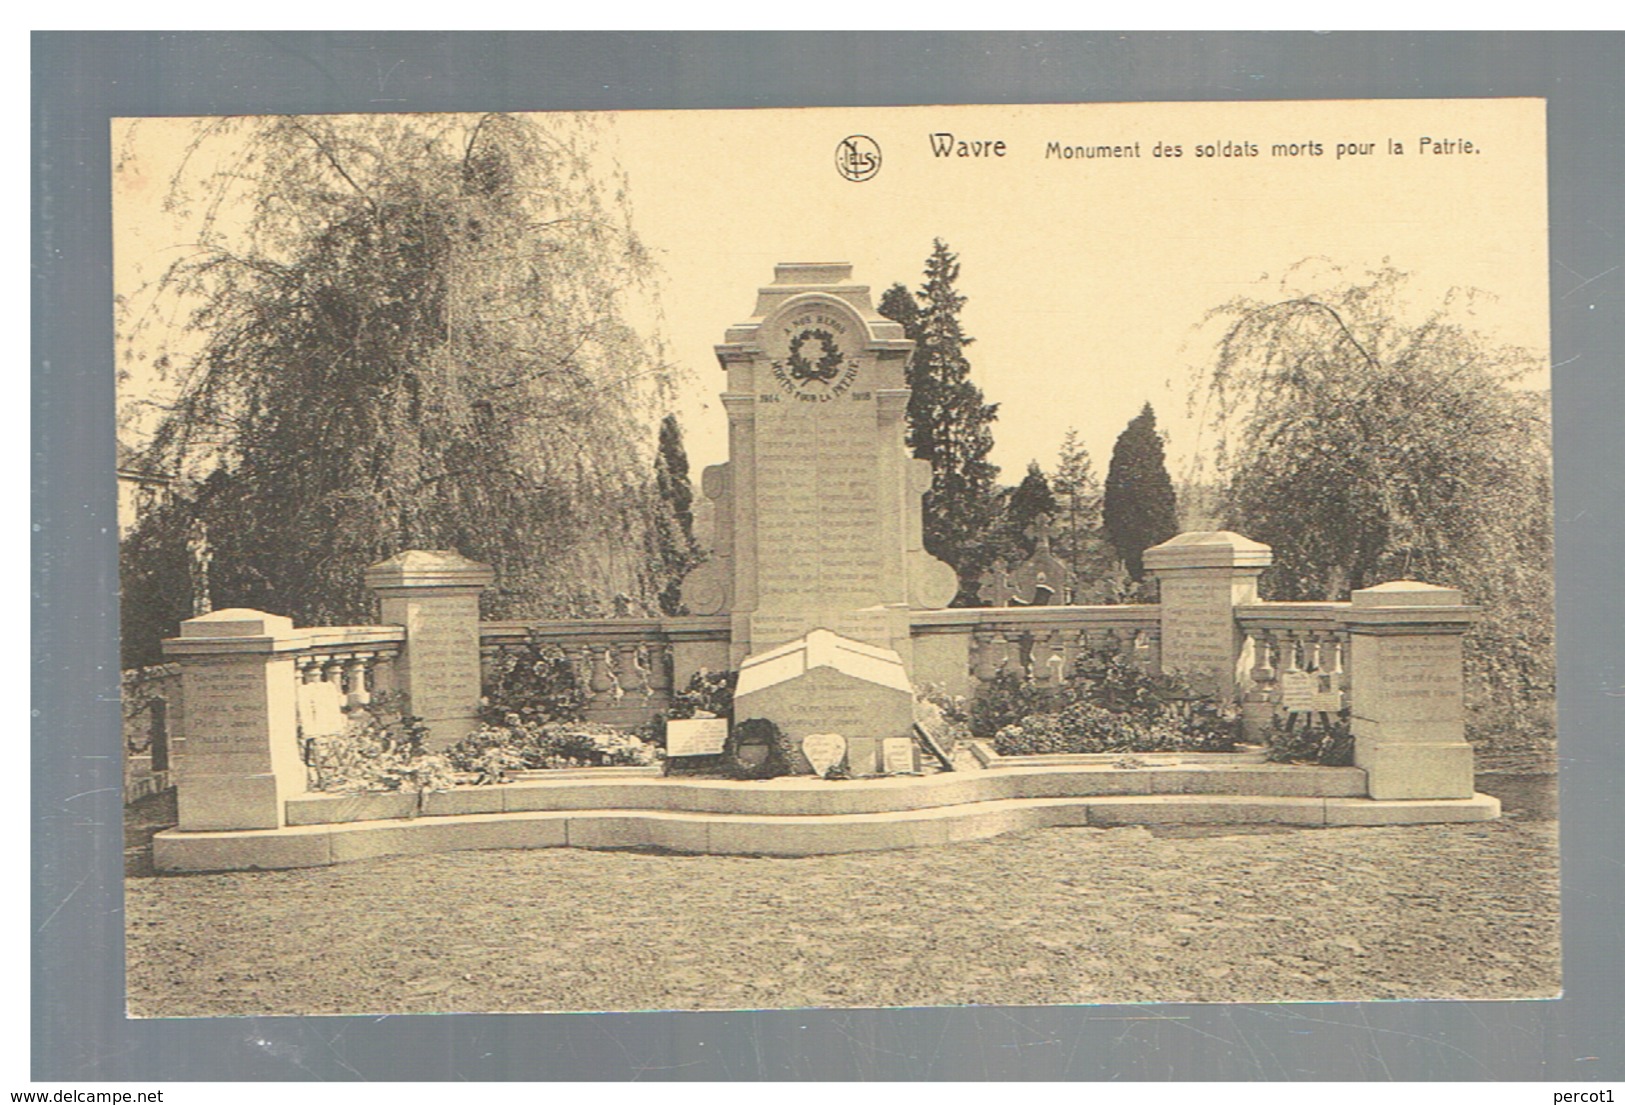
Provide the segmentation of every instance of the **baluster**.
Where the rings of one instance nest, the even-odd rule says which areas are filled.
[[[1153,627],[1143,631],[1145,642],[1145,670],[1151,674],[1160,674],[1162,670],[1160,628]]]
[[[1279,685],[1277,681],[1277,671],[1271,662],[1277,646],[1274,635],[1269,629],[1248,630],[1247,641],[1253,651],[1252,659],[1253,665],[1248,675],[1250,682],[1243,696],[1241,708],[1242,739],[1252,743],[1266,743],[1279,700]]]
[[[1005,633],[1006,639],[1012,641],[1014,648],[1012,654],[1016,665],[1025,679],[1030,680],[1035,678],[1033,651],[1034,640],[1032,632],[1018,631],[1019,636],[1007,630]]]
[[[1278,671],[1283,674],[1302,670],[1299,664],[1300,631],[1289,629],[1282,632],[1282,650],[1278,662]]]
[[[504,649],[502,645],[495,643],[486,643],[482,641],[480,648],[480,679],[482,688],[487,687],[491,684],[494,674],[500,667],[500,662]]]
[[[989,682],[997,675],[998,667],[993,648],[994,632],[990,629],[978,627],[973,630],[970,661],[973,676],[978,682],[985,683]]]
[[[562,648],[565,658],[575,674],[577,685],[590,696],[592,687],[593,669],[591,653],[583,646],[569,645]]]
[[[986,676],[988,680],[996,678],[1010,667],[1012,658],[1012,648],[1006,635],[1000,628],[992,628],[985,644],[983,667],[990,673]]]
[[[1275,672],[1271,663],[1271,654],[1273,645],[1271,632],[1266,629],[1255,629],[1247,631],[1247,639],[1253,650],[1253,665],[1249,673],[1249,677],[1253,683],[1261,687],[1267,687],[1275,682]]]
[[[607,646],[589,647],[586,651],[590,665],[590,675],[587,685],[595,698],[605,698],[612,689],[619,690],[611,662],[611,651]],[[611,697],[619,698],[618,694]]]
[[[1253,675],[1270,702],[1279,704],[1279,683],[1282,670],[1283,643],[1277,632],[1271,629],[1261,629],[1257,636],[1259,657]]]
[[[1338,632],[1334,629],[1327,631],[1326,635],[1328,644],[1325,656],[1329,665],[1328,669],[1332,675],[1334,684],[1341,689],[1345,670],[1345,655],[1344,644]]]
[[[646,699],[652,698],[656,693],[656,665],[658,661],[657,655],[659,646],[640,642],[636,647],[634,661],[640,681],[640,688]]]
[[[1094,669],[1090,634],[1088,628],[1080,628],[1076,635],[1073,652],[1073,664],[1071,672],[1071,676],[1075,678],[1081,673]]]
[[[317,658],[309,655],[303,655],[296,658],[296,665],[300,681],[306,684],[312,683],[318,680],[320,672],[320,666]]]
[[[1019,639],[1013,645],[1009,633],[1000,627],[994,630],[993,647],[997,661],[996,674],[1005,672],[1019,665]]]
[[[1133,664],[1141,673],[1146,673],[1150,670],[1147,663],[1147,630],[1140,628],[1135,628],[1127,631],[1129,636],[1128,645]]]
[[[364,707],[370,703],[371,695],[368,683],[368,673],[372,660],[371,656],[359,653],[351,654],[346,666],[347,670],[348,692],[346,703],[347,707],[354,710]]]
[[[1312,631],[1306,635],[1308,656],[1312,659],[1312,670],[1318,673],[1326,671],[1330,665],[1330,651],[1328,647],[1328,635],[1319,631]]]
[[[643,688],[647,694],[648,681],[646,674],[640,663],[638,654],[640,646],[637,642],[622,642],[617,646],[618,664],[616,675],[616,684],[624,694],[629,690]]]
[[[339,655],[334,654],[321,658],[321,681],[338,684],[341,695],[343,691],[343,680],[344,666],[343,661]]]
[[[368,673],[371,694],[375,696],[397,690],[395,661],[399,651],[393,647],[386,647],[378,650],[374,657]]]
[[[672,688],[673,678],[672,668],[673,660],[670,645],[664,641],[651,641],[640,645],[640,662],[647,685],[646,694],[651,697],[661,695],[669,695]]]
[[[652,666],[655,673],[656,690],[670,695],[675,689],[675,652],[670,642],[662,642],[655,648],[655,662]]]
[[[1059,686],[1064,662],[1059,651],[1054,645],[1054,633],[1050,631],[1035,631],[1030,648],[1029,672],[1036,681],[1047,687]]]

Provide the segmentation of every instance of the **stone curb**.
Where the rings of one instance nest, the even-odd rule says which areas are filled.
[[[1469,799],[1380,802],[1360,798],[1166,794],[1150,795],[996,799],[914,810],[822,815],[749,815],[685,811],[604,809],[456,815],[226,832],[162,831],[154,837],[154,864],[163,873],[313,867],[367,858],[494,848],[582,847],[587,848],[658,848],[697,854],[807,856],[890,849],[986,838],[1006,832],[1043,827],[1100,827],[1141,824],[1288,824],[1306,826],[1441,823],[1492,820],[1500,815],[1499,800],[1480,793]]]

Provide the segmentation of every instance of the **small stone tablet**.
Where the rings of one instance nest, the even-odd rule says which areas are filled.
[[[803,738],[801,748],[813,769],[819,776],[824,777],[843,759],[847,747],[845,738],[839,734],[831,733],[814,733]]]
[[[882,743],[882,767],[885,774],[900,774],[913,773],[915,769],[913,741],[906,738],[885,738]]]
[[[722,753],[728,734],[728,721],[722,718],[670,720],[666,724],[667,757],[714,755]]]

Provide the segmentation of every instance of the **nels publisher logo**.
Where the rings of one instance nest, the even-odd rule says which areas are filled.
[[[867,181],[877,174],[881,166],[881,151],[876,141],[865,135],[852,135],[841,140],[836,147],[835,156],[836,167],[841,176],[850,181],[857,182]]]

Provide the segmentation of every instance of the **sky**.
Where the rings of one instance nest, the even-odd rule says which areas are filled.
[[[717,396],[724,381],[712,350],[729,326],[745,320],[778,261],[846,261],[876,298],[895,281],[917,287],[934,238],[942,237],[959,256],[973,379],[1000,409],[993,458],[1013,484],[1032,458],[1051,469],[1067,429],[1076,428],[1102,476],[1115,438],[1146,401],[1156,408],[1176,474],[1202,449],[1202,438],[1185,415],[1193,370],[1211,362],[1215,327],[1199,327],[1208,311],[1240,295],[1269,298],[1289,268],[1323,273],[1331,263],[1357,274],[1387,264],[1412,273],[1412,303],[1421,312],[1457,286],[1479,288],[1494,297],[1474,321],[1493,339],[1527,347],[1549,362],[1544,103],[1538,99],[932,107],[616,113],[602,147],[627,175],[635,228],[659,260],[665,337],[684,378],[678,403],[695,469],[726,459],[726,422]],[[127,294],[155,272],[187,233],[155,205],[180,125],[147,122],[115,184],[116,285]],[[849,181],[836,168],[837,147],[849,135],[866,135],[880,148],[880,170],[867,180]],[[953,154],[937,157],[932,135],[954,134]],[[1103,146],[1116,156],[1080,156]]]

